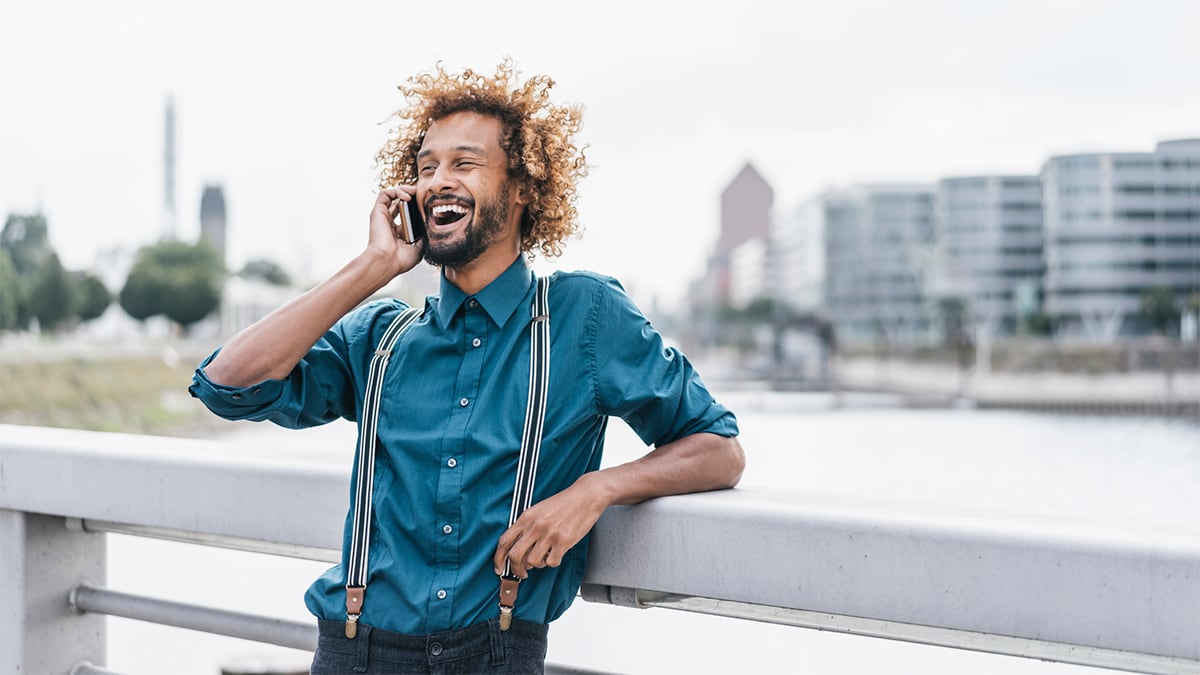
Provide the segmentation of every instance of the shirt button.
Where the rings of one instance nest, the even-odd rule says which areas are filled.
[[[429,651],[432,656],[439,656],[443,651],[443,647],[440,643],[434,642],[429,647]]]
[[[448,593],[444,590],[438,590],[436,594],[438,599],[445,599]]]
[[[446,534],[450,534],[453,532],[453,528],[451,524],[447,524],[443,526],[442,531]]]
[[[230,396],[234,400],[238,400],[242,399],[242,394],[238,393],[235,393]]]
[[[474,347],[478,347],[480,346],[482,342],[480,338],[477,337],[472,340],[472,346]]]
[[[259,395],[261,392],[261,388],[255,387],[251,392],[252,395],[255,396]]]
[[[469,399],[464,397],[460,399],[459,403],[461,407],[465,407],[469,405]]]
[[[468,305],[471,308],[477,308],[479,303],[476,299],[473,298],[469,300]]]
[[[450,458],[447,462],[447,466],[451,468],[452,468],[456,467],[457,463],[456,459],[452,458]]]

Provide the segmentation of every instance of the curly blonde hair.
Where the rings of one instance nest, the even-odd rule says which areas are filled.
[[[430,124],[453,113],[467,111],[493,116],[502,122],[500,145],[508,158],[508,175],[522,184],[531,198],[521,222],[521,250],[531,256],[540,251],[547,259],[560,256],[564,239],[579,232],[576,205],[578,180],[588,173],[584,151],[571,140],[581,127],[582,107],[574,105],[554,105],[548,97],[555,81],[546,76],[533,76],[520,85],[511,59],[504,59],[490,77],[467,68],[458,74],[448,73],[440,61],[433,72],[415,75],[399,88],[409,106],[393,114],[400,122],[376,157],[381,168],[380,187],[417,182],[416,158]]]

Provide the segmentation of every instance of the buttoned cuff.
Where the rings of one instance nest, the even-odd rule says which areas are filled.
[[[219,349],[209,356],[197,367],[188,390],[192,396],[199,399],[214,413],[222,417],[233,419],[244,418],[262,410],[279,399],[285,384],[282,380],[269,379],[246,387],[234,387],[216,383],[208,378],[205,368],[219,352]]]

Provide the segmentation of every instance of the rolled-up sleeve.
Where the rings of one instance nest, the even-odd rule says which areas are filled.
[[[213,382],[204,369],[220,351],[219,349],[202,361],[195,371],[189,391],[216,415],[232,420],[270,421],[287,428],[303,428],[327,423],[339,418],[357,420],[357,377],[369,361],[375,327],[407,306],[396,301],[380,301],[363,307],[342,319],[317,342],[286,378],[279,380],[270,379],[245,387],[232,387]]]
[[[738,435],[737,421],[732,411],[716,401],[692,364],[682,352],[664,344],[662,337],[627,295],[616,280],[609,278],[604,286],[598,287],[599,296],[593,306],[596,313],[591,322],[594,376],[599,408],[607,414],[621,417],[647,444],[662,445],[696,433],[709,433],[729,437]]]

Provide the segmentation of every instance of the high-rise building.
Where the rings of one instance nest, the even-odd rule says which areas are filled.
[[[768,182],[751,164],[747,163],[721,193],[720,202],[721,211],[720,224],[720,235],[717,246],[718,251],[729,252],[742,243],[755,238],[766,238],[769,233],[773,200],[773,190]]]
[[[805,201],[793,211],[772,223],[770,235],[768,282],[778,303],[795,313],[812,313],[820,309],[824,298],[825,260],[826,199],[821,195]]]
[[[177,238],[176,191],[175,185],[176,153],[175,141],[176,137],[176,129],[175,106],[173,97],[169,96],[166,101],[164,123],[163,178],[164,182],[162,238],[166,240],[172,240]]]
[[[1153,152],[1121,152],[1067,155],[1048,158],[1041,171],[1045,207],[1045,304],[1047,312],[1059,321],[1059,333],[1108,342],[1123,334],[1141,334],[1148,330],[1140,314],[1144,295],[1154,289],[1169,289],[1180,305],[1190,293],[1200,292],[1200,138],[1160,142]]]
[[[225,199],[222,186],[209,184],[205,187],[202,194],[200,208],[200,239],[205,241],[217,251],[222,262],[226,262],[226,236],[227,224]]]
[[[932,271],[934,246],[933,213],[934,186],[923,184],[905,185],[861,185],[824,193],[825,243],[825,272],[824,305],[841,341],[862,343],[880,341],[896,344],[919,344],[927,340],[930,324],[926,293],[927,283]]]
[[[769,234],[773,201],[773,191],[770,185],[748,162],[720,194],[720,231],[715,250],[708,262],[707,275],[716,294],[715,301],[726,305],[730,302],[733,285],[732,253],[740,246],[755,239],[766,242]],[[744,279],[737,283],[744,287],[754,283]],[[759,268],[757,274],[765,274],[765,269]],[[764,281],[760,279],[756,282],[760,287]]]
[[[968,318],[977,326],[986,326],[990,333],[1013,334],[1021,321],[1030,318],[1038,309],[1043,269],[1041,184],[1037,175],[949,177],[938,182],[935,203],[936,276],[929,291],[940,298],[953,298],[963,301]]]
[[[754,301],[766,297],[768,292],[766,275],[768,242],[765,236],[744,241],[733,249],[729,254],[730,274],[729,305],[743,310]]]

